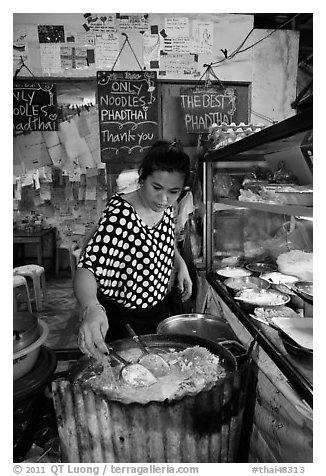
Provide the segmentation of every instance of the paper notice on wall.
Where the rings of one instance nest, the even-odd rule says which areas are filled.
[[[165,34],[169,37],[173,38],[182,37],[189,37],[190,32],[189,31],[189,21],[188,17],[167,17],[169,18],[165,18]]]
[[[162,47],[163,38],[158,34],[152,34],[147,30],[143,35],[143,54],[144,66],[148,69],[159,69],[160,51]]]
[[[14,187],[14,199],[20,201],[21,199],[21,192],[22,188],[21,177],[17,177],[15,189]]]
[[[80,235],[85,236],[86,230],[86,229],[85,225],[81,224],[74,224],[72,228],[72,231],[74,235]]]
[[[85,185],[81,185],[78,190],[78,201],[82,201],[85,200],[86,192],[86,187]]]
[[[45,166],[38,169],[40,182],[47,183],[52,183],[52,167],[48,166]]]
[[[40,46],[41,66],[44,73],[56,73],[61,71],[60,47],[60,44],[48,43],[41,43]]]
[[[149,26],[148,21],[148,14],[140,13],[129,13],[127,14],[117,14],[117,20],[120,31],[133,30],[143,31],[147,30]]]
[[[91,133],[90,132],[88,125],[87,117],[88,113],[86,112],[82,112],[79,116],[77,115],[73,118],[76,124],[80,137],[84,137]]]
[[[59,123],[58,134],[60,142],[65,143],[74,140],[80,139],[80,136],[75,122],[73,121],[64,121]]]
[[[92,108],[91,108],[88,114],[87,115],[87,119],[88,127],[90,131],[90,133],[95,135],[98,136],[99,136],[100,132],[99,123],[98,110],[96,106]]]
[[[47,148],[50,148],[59,144],[60,144],[59,136],[58,135],[57,131],[42,131],[43,135]]]
[[[189,38],[188,37],[184,37],[172,38],[168,37],[164,38],[164,51],[167,53],[187,53],[191,50],[190,46],[191,42]]]
[[[213,43],[214,27],[213,22],[207,22],[194,20],[192,24],[192,46],[190,50],[191,52],[199,54],[208,54],[212,53]]]
[[[16,138],[18,143],[24,165],[27,170],[31,171],[41,167],[45,165],[52,165],[52,162],[48,152],[44,138],[41,131],[36,131],[26,135],[20,135]]]
[[[40,197],[45,201],[50,201],[51,199],[51,187],[49,183],[47,183],[41,182],[40,187]]]
[[[68,177],[70,182],[80,182],[81,173],[81,169],[82,168],[78,167],[70,171],[68,171]]]
[[[50,157],[54,166],[61,168],[65,163],[67,159],[66,153],[64,148],[63,148],[58,135],[57,131],[44,131],[43,135]]]
[[[92,32],[100,32],[105,33],[112,32],[116,32],[116,19],[114,15],[106,14],[98,14],[100,15],[96,17],[88,16],[86,19],[84,26],[85,30]]]
[[[97,180],[97,176],[93,176],[89,177],[86,176],[86,187],[85,200],[96,200],[96,192]]]
[[[196,77],[200,76],[198,61],[195,61],[196,55],[191,54],[173,53],[161,55],[159,76],[171,75],[172,76],[191,76]]]
[[[103,69],[109,68],[113,66],[118,56],[120,49],[119,42],[119,38],[117,34],[113,33],[107,33],[101,34],[96,34],[95,57],[95,63],[97,69]]]
[[[33,177],[33,173],[26,173],[21,176],[21,186],[24,187],[29,186],[34,184]]]
[[[78,163],[81,168],[91,168],[96,167],[96,165],[94,161],[91,153],[84,138],[80,138],[78,142],[78,146],[79,150],[77,157]]]
[[[60,168],[64,167],[67,161],[67,155],[65,149],[60,142],[59,144],[52,147],[48,149],[49,154],[51,158],[52,162],[54,166]]]
[[[16,138],[14,136],[13,145],[13,176],[18,177],[22,174],[26,172],[26,171],[23,160],[19,145]]]
[[[39,38],[38,37],[38,30],[37,25],[14,25],[13,28],[13,44],[18,46],[24,44],[26,44],[26,42],[38,42]]]
[[[98,168],[101,164],[102,164],[101,159],[99,136],[97,135],[88,135],[85,139],[88,147],[92,155],[94,161]]]

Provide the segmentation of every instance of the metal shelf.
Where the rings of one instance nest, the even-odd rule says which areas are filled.
[[[256,133],[254,133],[236,142],[230,144],[220,149],[214,150],[208,150],[204,156],[204,161],[209,162],[214,162],[227,159],[231,161],[236,160],[236,161],[247,160],[247,155],[263,155],[283,150],[301,144],[304,133],[313,128],[313,118],[312,109],[309,109],[278,123],[268,127]]]
[[[274,213],[279,214],[292,216],[313,217],[313,207],[306,207],[294,205],[282,205],[259,202],[248,202],[236,200],[225,198],[219,198],[213,205],[213,210],[215,211],[222,208],[218,206],[223,204],[223,209],[236,207],[239,208],[253,209],[254,210]]]

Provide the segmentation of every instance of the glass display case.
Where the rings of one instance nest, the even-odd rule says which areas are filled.
[[[225,279],[218,273],[222,268],[239,267],[247,269],[250,265],[259,263],[263,265],[261,272],[255,272],[254,276],[261,276],[264,268],[286,273],[278,265],[280,256],[293,251],[312,257],[313,247],[313,149],[312,140],[313,114],[310,108],[288,119],[247,136],[220,149],[209,149],[203,156],[203,184],[206,213],[204,227],[204,256],[206,271],[206,279],[221,305],[227,320],[245,336],[255,337],[262,348],[300,396],[312,406],[312,348],[309,355],[296,355],[286,347],[278,331],[251,318],[252,311],[244,309],[225,285]],[[291,300],[291,308],[297,313],[298,317],[313,318],[313,299],[301,300],[295,295]],[[303,281],[312,281],[312,272],[298,277]]]
[[[312,188],[313,177],[312,170],[313,159],[312,136],[312,111],[306,111],[217,150],[209,150],[204,156],[204,191],[206,207],[205,242],[205,252],[206,268],[208,272],[212,271],[223,263],[235,263],[237,258],[244,260],[259,259],[275,261],[280,253],[296,249],[308,252],[312,252],[312,222],[313,214],[312,199],[313,195]]]

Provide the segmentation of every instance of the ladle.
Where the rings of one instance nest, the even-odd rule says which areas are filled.
[[[148,369],[155,377],[161,377],[167,375],[171,370],[169,365],[165,359],[160,355],[154,351],[149,350],[141,338],[136,333],[130,324],[126,323],[125,326],[128,332],[143,352],[143,355],[138,359],[138,363],[142,365]],[[165,354],[165,351],[161,350],[159,351]]]
[[[127,384],[135,387],[148,386],[154,384],[157,380],[156,378],[149,369],[139,363],[133,363],[129,362],[109,346],[107,345],[108,350],[111,356],[117,360],[122,366],[119,372],[119,377]],[[81,376],[83,372],[99,362],[93,357],[88,357],[84,354],[68,372],[67,379],[72,385]]]
[[[110,353],[118,362],[122,364],[122,367],[119,373],[120,378],[126,383],[132,386],[138,387],[149,386],[155,383],[157,380],[154,374],[146,367],[140,363],[133,363],[126,360],[119,354],[113,349],[107,345],[107,347]]]

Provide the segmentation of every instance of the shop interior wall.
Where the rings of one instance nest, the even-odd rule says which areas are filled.
[[[166,18],[187,18],[190,26],[195,22],[211,24],[213,41],[210,51],[195,55],[183,52],[186,43],[182,39],[181,54],[177,49],[165,55],[161,62],[158,71],[158,82],[192,81],[196,84],[205,72],[205,64],[215,63],[214,72],[221,81],[242,81],[250,83],[252,92],[249,116],[251,122],[270,125],[272,121],[280,121],[296,113],[291,108],[291,103],[296,97],[297,62],[299,37],[297,32],[289,30],[280,30],[260,42],[253,48],[245,49],[271,32],[267,30],[253,30],[243,47],[243,51],[230,60],[223,61],[222,49],[232,52],[241,44],[253,27],[253,16],[237,14],[181,13],[174,14],[162,13],[148,13],[148,27],[155,26],[159,32],[166,28]],[[82,241],[85,230],[97,220],[107,198],[106,189],[107,176],[102,164],[96,163],[95,195],[88,199],[80,200],[79,181],[71,181],[69,174],[65,174],[63,170],[55,170],[50,188],[51,200],[46,200],[35,187],[35,182],[28,186],[22,186],[20,199],[14,201],[14,208],[22,216],[32,210],[42,214],[48,221],[58,227],[62,241],[74,241],[77,245]],[[85,33],[84,27],[85,19],[82,13],[15,13],[13,16],[14,28],[26,25],[62,25],[68,30],[75,33]],[[137,29],[117,30],[120,49],[125,41],[124,31],[127,35],[132,49],[126,44],[116,64],[115,70],[139,70],[138,60],[143,68],[146,59],[143,34]],[[28,56],[26,64],[35,77],[66,78],[70,81],[82,78],[96,79],[96,65],[80,69],[63,69],[51,74],[42,68],[40,56],[40,42],[31,40],[27,45]],[[18,76],[31,77],[26,69]],[[167,123],[162,110],[161,124]],[[113,14],[95,14],[100,17]],[[18,65],[14,62],[13,72]],[[181,64],[185,65],[184,69],[177,66]],[[163,138],[166,131],[162,129]]]

